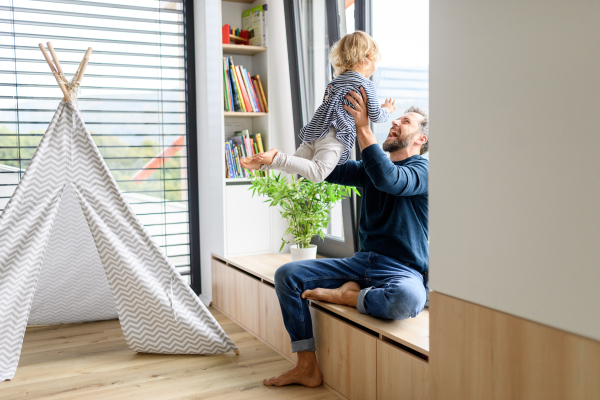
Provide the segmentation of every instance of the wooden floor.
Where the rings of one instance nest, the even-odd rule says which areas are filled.
[[[12,381],[0,382],[0,399],[35,399],[39,398],[72,399],[219,399],[338,399],[335,395],[323,386],[313,389],[295,385],[281,388],[265,387],[261,379],[279,374],[293,365],[212,307],[208,308],[240,350],[239,357],[231,353],[212,356],[140,354],[131,351],[127,346],[117,320],[78,324],[32,327],[27,329],[18,369]]]

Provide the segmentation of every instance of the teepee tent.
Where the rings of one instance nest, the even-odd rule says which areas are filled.
[[[124,198],[87,129],[70,91],[81,81],[91,49],[87,53],[72,82],[67,85],[52,45],[47,43],[55,65],[39,44],[65,96],[55,113],[23,177],[0,217],[0,381],[13,378],[17,368],[26,324],[56,324],[118,318],[128,345],[135,352],[174,354],[213,354],[234,351],[238,354],[237,348],[173,266],[140,222]]]

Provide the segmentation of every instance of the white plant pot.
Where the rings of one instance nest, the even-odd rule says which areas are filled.
[[[317,245],[310,244],[308,248],[299,248],[296,244],[290,246],[290,249],[292,261],[299,261],[312,259],[316,259],[317,249]]]

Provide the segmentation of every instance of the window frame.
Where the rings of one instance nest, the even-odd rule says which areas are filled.
[[[195,56],[194,15],[193,1],[182,0],[183,16],[184,52],[185,89],[186,109],[186,132],[187,154],[188,200],[188,210],[190,254],[190,287],[197,295],[201,295],[201,267],[200,234],[199,189],[197,130],[196,99]]]
[[[288,55],[293,111],[294,132],[299,132],[308,121],[308,108],[304,86],[305,75],[302,65],[299,61],[302,56],[299,43],[300,11],[300,6],[298,2],[284,2]],[[323,241],[317,236],[313,237],[311,243],[318,246],[318,253],[323,256],[340,258],[349,257],[359,250],[358,235],[358,225],[361,201],[361,197],[352,193],[351,197],[342,201],[342,211],[344,239],[326,234]],[[340,39],[340,3],[345,4],[337,0],[325,0],[328,38],[330,46]],[[354,13],[356,30],[361,30],[372,35],[372,5],[371,0],[354,0],[355,8]],[[360,150],[357,142],[355,146],[356,159],[360,161]],[[295,141],[297,147],[302,143],[296,134]]]

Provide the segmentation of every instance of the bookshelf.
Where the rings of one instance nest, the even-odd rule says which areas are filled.
[[[248,189],[250,185],[250,178],[225,178],[225,153],[223,148],[221,155],[223,170],[221,177],[223,184],[224,244],[224,256],[259,254],[276,252],[272,225],[277,212],[269,207],[264,198],[252,197],[252,193]],[[248,130],[250,135],[260,133],[264,148],[269,149],[271,119],[270,112],[276,112],[276,108],[271,108],[269,92],[269,48],[262,46],[254,46],[238,44],[222,44],[222,57],[232,57],[235,66],[243,66],[252,76],[259,75],[269,107],[269,113],[259,112],[239,112],[225,111],[222,104],[222,143],[236,131],[243,130]],[[242,28],[242,12],[267,2],[260,1],[221,1],[221,26],[228,24],[237,28]],[[219,100],[223,103],[223,97]]]
[[[247,55],[251,56],[267,51],[267,47],[261,46],[240,45],[232,44],[222,44],[223,50],[224,55]]]
[[[264,117],[269,115],[267,113],[259,112],[232,112],[224,111],[224,117],[229,118],[238,118],[247,117],[251,118],[258,117]]]

